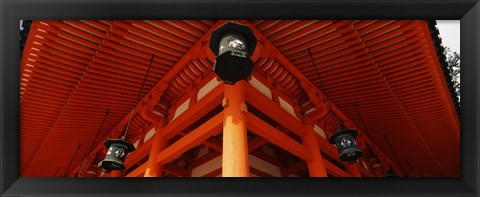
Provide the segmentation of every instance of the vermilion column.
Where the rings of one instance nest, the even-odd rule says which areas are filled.
[[[327,177],[327,173],[326,170],[316,138],[315,133],[313,129],[313,125],[309,125],[305,136],[302,137],[302,143],[311,151],[313,160],[309,161],[306,161],[310,177]]]
[[[344,165],[348,173],[349,172],[352,176],[357,177],[361,177],[361,173],[360,172],[358,163],[354,163],[350,164],[351,163],[344,162],[345,165]]]
[[[161,136],[161,132],[163,128],[163,124],[164,120],[163,118],[159,124],[160,126],[155,128],[156,130],[153,141],[149,156],[149,158],[146,164],[146,170],[144,176],[145,177],[161,177],[162,175],[162,166],[157,164],[156,160],[158,155],[162,150],[166,148],[167,144],[167,141]]]
[[[225,85],[223,105],[224,109],[223,132],[222,174],[223,177],[249,177],[249,170],[248,149],[247,134],[246,119],[243,113],[246,109],[244,90],[244,81],[240,81],[233,85]]]

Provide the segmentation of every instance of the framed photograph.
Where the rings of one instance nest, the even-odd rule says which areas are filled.
[[[0,132],[1,147],[0,194],[6,196],[66,195],[191,196],[213,195],[230,196],[268,195],[293,196],[479,196],[479,190],[478,74],[480,39],[480,6],[478,1],[347,1],[146,1],[94,1],[68,1],[9,1],[1,3]]]

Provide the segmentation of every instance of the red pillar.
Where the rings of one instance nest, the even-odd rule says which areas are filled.
[[[249,170],[248,149],[247,134],[246,119],[243,113],[246,109],[244,86],[244,81],[240,81],[233,85],[225,85],[223,105],[224,109],[223,132],[222,173],[222,177],[249,177]]]
[[[313,125],[311,125],[307,126],[308,129],[305,136],[302,137],[302,143],[311,151],[313,160],[309,161],[306,161],[310,177],[327,177],[327,173],[326,170],[321,154],[318,143],[317,144],[315,133],[313,129]]]
[[[156,132],[154,136],[152,146],[150,150],[149,158],[147,162],[144,177],[161,177],[162,175],[162,166],[160,165],[156,162],[158,154],[164,149],[167,147],[167,142],[160,134],[163,128],[163,125],[164,119],[162,119],[159,124],[160,126],[155,128]]]

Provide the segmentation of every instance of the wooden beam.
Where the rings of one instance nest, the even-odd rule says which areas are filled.
[[[323,159],[324,161],[324,163],[328,173],[336,177],[352,177],[352,175],[345,171],[333,164],[328,161],[329,160]]]
[[[220,105],[223,97],[223,84],[220,84],[200,100],[193,106],[189,107],[189,109],[180,115],[175,119],[165,126],[162,136],[168,140],[177,135],[188,127],[193,123],[215,108]]]
[[[144,175],[146,168],[146,163],[144,163],[144,164],[138,167],[127,175],[124,177],[140,177]]]
[[[270,155],[267,154],[262,151],[263,150],[258,149],[257,150],[250,152],[250,155],[254,156],[273,165],[278,167],[280,166],[280,162],[275,158]]]
[[[199,158],[193,162],[192,167],[193,168],[195,168],[221,155],[223,153],[215,151],[213,152],[207,153],[207,154]]]
[[[179,177],[188,177],[189,171],[183,168],[182,168],[170,163],[167,163],[163,165],[163,171],[167,172],[171,174],[173,174]]]
[[[251,152],[259,148],[268,143],[268,139],[267,141],[266,139],[259,136],[254,137],[253,139],[249,140],[248,144],[248,148],[249,150],[247,151]]]
[[[219,85],[193,106],[186,111],[176,119],[165,126],[164,131],[162,136],[169,137],[175,133],[179,133],[203,116],[212,110],[221,103],[222,95],[223,91],[221,85]],[[130,167],[139,161],[147,156],[152,146],[152,141],[154,140],[149,140],[142,145],[138,147],[138,149],[128,155],[124,164],[126,168]],[[218,141],[210,140],[204,144],[214,145],[219,146]],[[165,135],[165,131],[170,133],[169,135]],[[217,150],[222,148],[216,147]]]
[[[274,144],[289,152],[306,161],[311,161],[313,158],[311,153],[309,149],[303,145],[294,140],[282,132],[275,128],[270,125],[254,115],[248,112],[245,115],[247,119],[248,124],[247,125],[249,129],[265,139],[267,139]],[[302,128],[306,131],[306,126]]]
[[[285,175],[288,176],[289,174],[293,174],[298,172],[299,171],[307,168],[306,162],[302,160],[301,160],[299,161],[298,161],[290,165],[285,167],[284,169],[285,171]]]
[[[321,137],[317,135],[315,137],[319,145],[320,149],[323,153],[327,155],[331,158],[340,163],[338,151],[334,146],[327,141]]]
[[[162,165],[173,159],[177,156],[199,144],[215,133],[221,130],[222,126],[223,112],[221,112],[213,117],[209,120],[185,136],[159,153],[156,162],[161,165]]]
[[[251,85],[247,84],[245,88],[246,92],[245,97],[247,102],[270,117],[271,118],[289,130],[299,136],[304,136],[306,133],[305,126],[298,120],[290,114],[284,110],[277,104],[273,101],[268,98]]]
[[[218,138],[218,137],[213,136],[209,138],[203,142],[203,144],[219,152],[222,152],[222,147],[223,141],[219,139]]]
[[[219,152],[222,152],[222,140],[218,139],[218,137],[212,136],[210,137],[201,143]],[[179,135],[183,136],[187,135],[183,132],[182,131]]]
[[[143,159],[148,155],[152,146],[153,142],[153,140],[149,140],[142,145],[137,148],[136,150],[129,154],[128,154],[124,163],[124,165],[126,168],[127,169],[129,168]]]

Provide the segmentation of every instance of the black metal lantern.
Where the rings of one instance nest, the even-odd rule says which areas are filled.
[[[359,133],[355,130],[349,129],[343,129],[341,130],[336,132],[329,138],[329,142],[336,145],[337,148],[339,152],[339,156],[340,160],[345,161],[352,162],[363,156],[363,152],[357,148],[357,145],[354,139],[358,134]]]
[[[251,29],[247,26],[230,22],[229,22],[214,30],[212,33],[209,47],[216,56],[213,71],[227,84],[234,84],[238,81],[245,79],[251,75],[253,70],[254,64],[250,57],[251,57],[256,47],[257,41]]]
[[[131,144],[122,139],[108,139],[104,144],[108,149],[105,159],[103,161],[99,162],[98,166],[103,168],[105,171],[109,172],[112,170],[122,170],[126,168],[123,164],[127,154],[135,150],[135,147]]]

